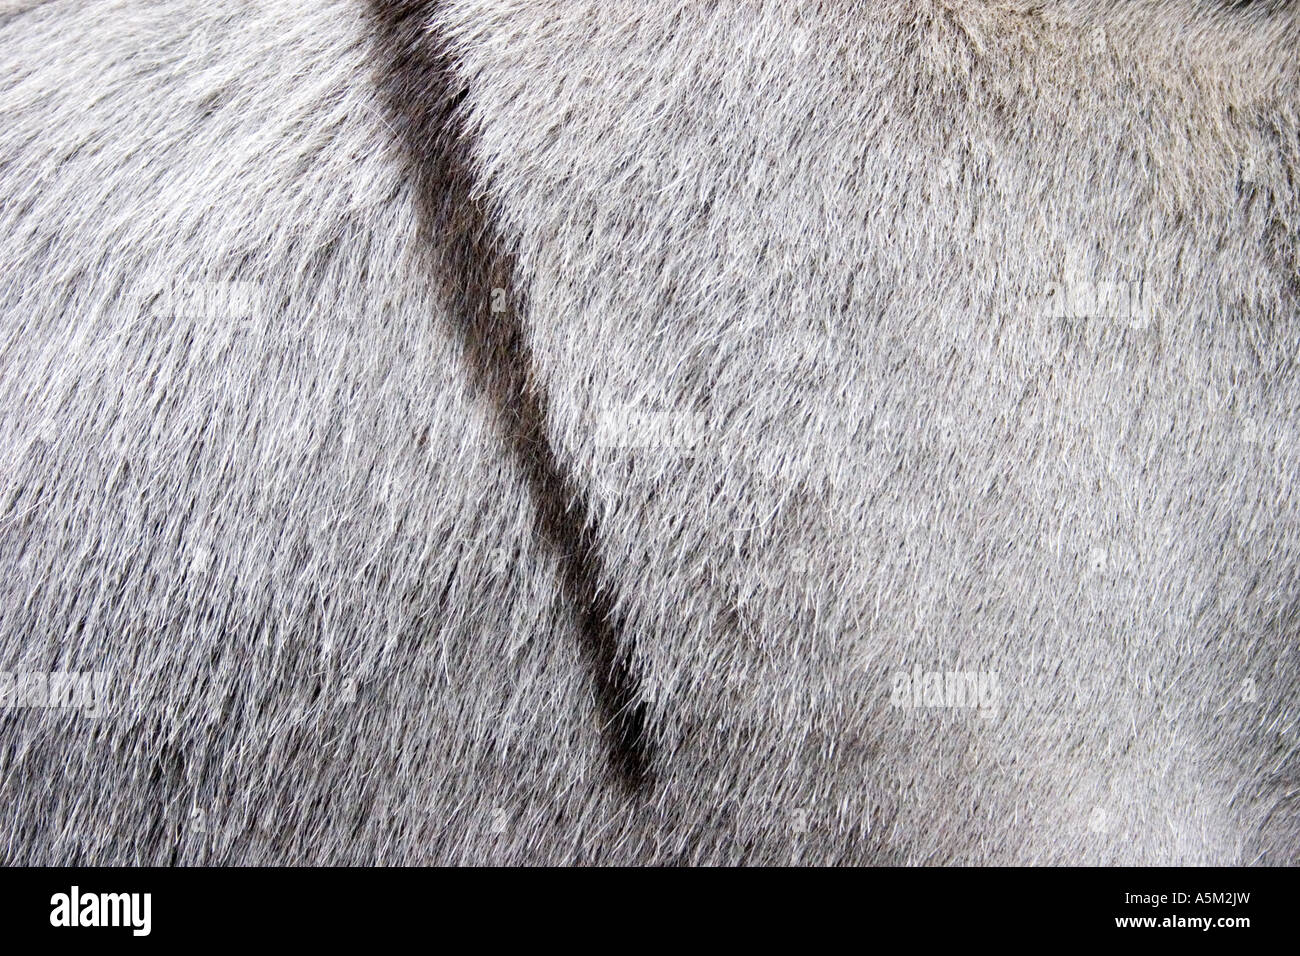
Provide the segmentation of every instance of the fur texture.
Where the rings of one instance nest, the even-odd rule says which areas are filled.
[[[1300,575],[1300,13],[1289,3],[882,0],[878,3],[465,0],[48,3],[0,5],[0,667],[12,673],[112,672],[113,704],[104,716],[26,706],[0,713],[0,856],[6,863],[1299,863]],[[975,674],[995,695],[970,708],[921,675]]]

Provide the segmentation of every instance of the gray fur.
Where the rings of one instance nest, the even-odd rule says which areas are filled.
[[[1300,451],[1300,13],[1289,3],[884,0],[880,3],[453,0],[442,2],[52,2],[0,7],[0,669],[14,673],[112,673],[105,715],[27,706],[0,715],[0,858],[9,863],[1298,863]],[[944,701],[899,701],[900,675],[948,673]]]

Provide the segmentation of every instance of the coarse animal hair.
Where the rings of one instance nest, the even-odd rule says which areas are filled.
[[[0,861],[9,864],[683,863],[1294,864],[1300,861],[1300,237],[1300,13],[1292,2],[1049,0],[643,0],[19,1],[0,4],[0,664],[5,675],[111,675],[101,715],[11,695],[0,701]]]

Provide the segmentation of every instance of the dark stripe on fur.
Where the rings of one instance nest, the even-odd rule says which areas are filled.
[[[458,104],[464,95],[449,52],[427,28],[439,5],[428,0],[373,0],[370,4],[377,27],[378,79],[387,101],[392,125],[401,137],[418,194],[423,237],[452,312],[463,320],[460,328],[477,392],[495,407],[508,452],[521,463],[535,504],[538,535],[559,554],[565,595],[576,611],[613,767],[633,793],[648,785],[652,756],[646,730],[646,712],[626,648],[622,650],[608,590],[600,588],[600,564],[595,529],[582,494],[548,441],[546,398],[532,386],[531,359],[524,330],[525,295],[513,286],[514,260],[484,204],[474,198],[470,140]],[[507,311],[491,311],[495,289],[506,289]]]

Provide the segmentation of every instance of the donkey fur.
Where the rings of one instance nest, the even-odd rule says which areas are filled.
[[[1300,60],[1300,10],[1288,2],[1017,0],[828,1],[294,0],[0,3],[0,670],[111,673],[107,713],[20,706],[0,713],[0,860],[10,864],[674,863],[1131,864],[1300,863]],[[913,674],[976,674],[998,693],[979,708],[897,691]]]

